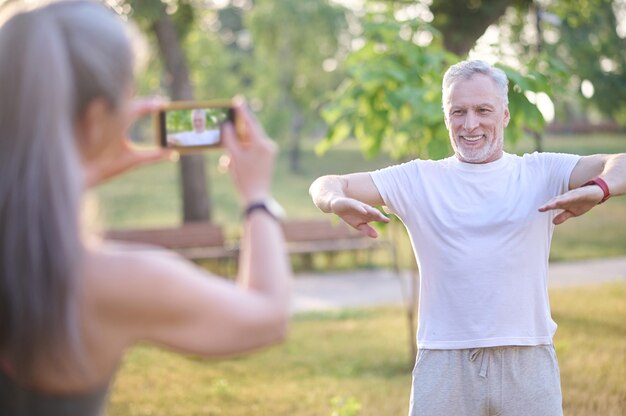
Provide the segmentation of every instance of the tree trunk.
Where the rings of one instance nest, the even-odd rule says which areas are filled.
[[[291,135],[289,155],[289,161],[290,171],[294,173],[300,172],[301,140],[302,131],[304,123],[304,119],[299,109],[294,106],[294,112],[291,127],[290,135]]]
[[[289,169],[291,173],[296,173],[300,171],[300,137],[302,126],[304,122],[297,104],[294,99],[292,91],[294,82],[292,72],[285,66],[280,68],[279,77],[279,86],[281,93],[281,105],[287,110],[290,117],[288,121],[290,127],[287,134],[289,135]],[[280,46],[279,54],[281,62],[291,62],[292,58],[291,48],[287,43]]]
[[[505,12],[507,7],[514,4],[515,0],[487,0],[477,1],[473,0],[453,1],[434,0],[430,8],[434,16],[433,25],[444,35],[444,45],[446,49],[462,57],[466,56],[470,50],[490,25],[495,23]]]
[[[169,88],[172,100],[193,100],[193,93],[189,77],[189,70],[172,20],[166,12],[164,7],[161,3],[161,11],[159,19],[153,23],[153,30],[156,36],[165,69],[165,81]],[[183,217],[183,222],[210,221],[211,217],[208,183],[204,157],[202,154],[182,155],[179,162],[182,183]]]

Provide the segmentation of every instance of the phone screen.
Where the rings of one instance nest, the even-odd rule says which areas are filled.
[[[158,125],[159,142],[162,147],[177,149],[195,149],[219,147],[221,143],[220,126],[226,120],[233,120],[233,109],[227,105],[204,105],[200,103],[190,103],[182,106],[187,108],[167,108],[159,112],[157,117]]]

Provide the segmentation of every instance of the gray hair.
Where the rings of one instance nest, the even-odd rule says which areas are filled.
[[[206,110],[205,110],[201,108],[196,108],[191,111],[191,118],[192,122],[193,120],[197,114],[201,115],[202,117],[206,118]]]
[[[115,109],[133,78],[132,53],[127,33],[119,18],[99,3],[76,0],[60,2],[13,16],[0,30],[0,185],[0,349],[17,376],[26,381],[32,378],[35,367],[42,361],[64,363],[70,354],[81,352],[78,316],[79,272],[84,257],[79,216],[82,189],[82,174],[74,128],[89,103],[98,98],[103,98]]]
[[[500,98],[505,106],[508,105],[508,79],[504,71],[491,65],[484,61],[480,60],[466,60],[450,66],[444,75],[442,85],[442,101],[444,112],[448,101],[450,87],[457,81],[461,79],[468,79],[477,74],[482,74],[491,78],[495,83],[500,94]]]

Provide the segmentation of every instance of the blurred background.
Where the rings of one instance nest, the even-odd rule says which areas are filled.
[[[174,100],[208,100],[244,95],[269,134],[280,146],[273,191],[291,219],[328,219],[313,206],[308,195],[309,185],[318,175],[372,170],[414,158],[441,158],[452,154],[441,108],[441,80],[446,67],[464,58],[480,58],[501,67],[509,76],[511,122],[505,133],[505,150],[514,153],[552,151],[585,154],[626,152],[626,0],[458,0],[388,1],[352,0],[105,0],[108,5],[137,27],[140,65],[137,76],[137,95],[161,95]],[[210,362],[181,357],[153,347],[135,347],[128,355],[114,385],[109,408],[110,415],[290,415],[373,416],[407,414],[414,328],[411,308],[394,307],[300,313],[295,316],[289,340],[284,345],[250,357]],[[552,310],[559,327],[555,343],[560,362],[566,415],[626,415],[626,285],[614,284],[550,290]],[[99,222],[102,229],[175,227],[185,222],[206,221],[225,227],[232,242],[239,234],[241,211],[229,176],[217,171],[221,148],[137,169],[94,190],[99,203]],[[626,255],[626,198],[614,198],[588,214],[557,227],[550,260],[568,261]],[[416,268],[408,239],[397,222],[393,224],[402,270]],[[153,121],[147,118],[132,129],[132,139],[142,146],[154,146]],[[306,265],[329,279],[329,264],[321,257]],[[336,269],[351,270],[364,266],[348,256],[333,263]],[[367,267],[390,267],[391,258],[377,255]],[[37,0],[0,0],[0,9],[11,4],[37,5]]]
[[[626,0],[584,0],[575,2],[546,0],[390,1],[341,0],[107,0],[108,4],[135,25],[142,41],[137,86],[139,96],[159,94],[174,100],[199,100],[245,96],[268,132],[281,146],[274,191],[292,219],[322,217],[310,201],[307,190],[312,180],[323,174],[371,170],[413,158],[441,158],[452,154],[441,108],[441,79],[448,65],[467,58],[483,59],[502,68],[509,77],[511,122],[504,135],[507,152],[557,151],[584,154],[625,152],[626,144]],[[231,228],[239,226],[239,207],[229,177],[216,172],[220,150],[182,158],[178,164],[164,163],[137,170],[98,189],[103,228],[114,228],[174,225],[191,221],[212,221]],[[614,227],[626,223],[626,204],[618,199],[607,202],[602,211],[565,224],[556,235],[553,260],[626,254],[626,227]],[[134,129],[133,136],[138,142],[153,143],[152,122],[148,118]]]

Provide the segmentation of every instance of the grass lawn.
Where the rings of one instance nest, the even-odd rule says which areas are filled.
[[[114,384],[109,406],[110,416],[164,416],[221,415],[230,416],[271,415],[382,416],[407,414],[410,385],[410,369],[405,323],[402,310],[398,308],[384,308],[301,314],[295,317],[287,343],[246,357],[216,361],[206,361],[183,357],[151,347],[137,347],[130,351]],[[561,371],[565,416],[595,415],[620,416],[626,413],[626,284],[610,284],[595,287],[556,289],[551,291],[552,313],[559,326],[555,340]]]

